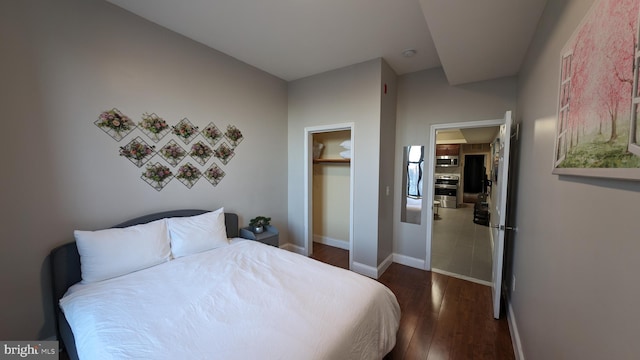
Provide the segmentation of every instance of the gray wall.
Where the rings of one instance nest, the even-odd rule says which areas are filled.
[[[502,119],[506,110],[514,110],[516,106],[516,77],[510,77],[464,85],[449,86],[442,68],[398,76],[398,101],[395,156],[395,184],[402,184],[403,147],[409,145],[427,145],[431,125],[436,124],[495,119]],[[396,186],[394,209],[394,253],[421,261],[425,261],[426,249],[426,232],[427,224],[426,211],[423,211],[421,225],[411,224],[400,222],[400,210],[402,195],[401,186]],[[425,157],[432,156],[425,147]],[[429,174],[425,168],[425,177]]]
[[[132,217],[155,211],[182,208],[214,209],[221,206],[240,214],[242,226],[254,215],[270,215],[276,226],[282,226],[280,242],[287,242],[287,149],[285,141],[287,130],[287,90],[285,82],[211,49],[169,31],[102,1],[85,0],[0,1],[0,62],[2,125],[0,148],[2,155],[0,197],[0,282],[3,294],[0,298],[0,340],[19,340],[43,338],[54,335],[47,255],[53,247],[71,240],[73,229],[95,229],[109,226]],[[246,135],[230,164],[221,167],[228,174],[216,188],[202,178],[190,191],[175,179],[160,193],[140,179],[141,170],[117,153],[129,138],[117,143],[93,124],[99,113],[116,106],[135,120],[144,112],[155,112],[174,124],[183,116],[202,127],[212,121],[224,130],[227,124],[234,124]]]
[[[516,278],[516,286],[510,300],[526,359],[636,359],[640,353],[640,326],[638,266],[640,262],[640,223],[637,218],[640,201],[640,183],[591,178],[561,177],[551,174],[556,124],[560,51],[594,1],[548,1],[548,3],[518,82],[518,119],[522,121],[519,179],[517,198],[517,224],[519,229],[514,240],[513,272]]]
[[[352,166],[355,172],[353,228],[353,261],[371,267],[377,267],[377,227],[372,223],[378,219],[378,203],[380,143],[380,112],[381,58],[294,81],[289,83],[288,162],[288,191],[289,231],[291,244],[304,247],[304,151],[305,127],[347,123],[354,123],[352,151]]]
[[[391,67],[384,61],[382,61],[381,105],[380,136],[380,167],[379,176],[380,180],[379,193],[378,248],[377,262],[379,264],[392,254],[393,250],[393,209],[395,189],[394,182],[396,116],[397,108],[397,76]],[[387,88],[387,94],[383,93],[385,85]]]
[[[302,246],[303,236],[303,127],[348,122],[355,122],[354,164],[356,172],[354,239],[354,260],[374,268],[390,251],[383,235],[390,227],[371,227],[371,219],[384,220],[387,160],[380,152],[391,143],[380,136],[390,118],[379,86],[393,78],[383,61],[378,59],[286,84],[278,79],[103,2],[92,0],[0,1],[0,62],[2,122],[0,208],[0,278],[4,296],[0,297],[0,340],[44,338],[53,335],[47,255],[52,248],[71,239],[73,228],[96,229],[153,211],[190,207],[213,208],[221,206],[241,214],[241,223],[258,214],[270,215],[281,229],[281,242]],[[402,151],[404,145],[426,145],[430,124],[503,118],[504,110],[517,109],[516,120],[522,123],[518,171],[517,214],[512,268],[518,284],[509,301],[526,359],[564,358],[633,358],[640,350],[636,337],[640,330],[640,312],[636,310],[640,289],[636,276],[640,255],[636,204],[640,203],[640,186],[635,182],[553,176],[551,170],[556,115],[559,52],[593,1],[550,0],[518,81],[512,77],[459,86],[449,86],[440,68],[398,77],[394,180],[390,185],[394,200],[394,253],[425,260],[426,217],[420,225],[400,223],[399,215]],[[185,116],[201,127],[212,121],[221,126],[236,124],[246,135],[233,160],[223,168],[228,174],[217,188],[200,181],[191,191],[174,180],[160,193],[139,179],[140,170],[116,154],[119,145],[92,124],[100,112],[115,106],[136,118],[143,112],[154,111],[172,122]]]

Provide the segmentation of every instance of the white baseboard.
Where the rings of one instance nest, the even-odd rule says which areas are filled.
[[[393,263],[395,258],[395,254],[391,254],[376,268],[371,266],[356,262],[353,263],[351,270],[360,274],[376,279],[386,271],[389,266]],[[305,256],[305,251],[304,247],[298,246],[290,243],[282,244],[280,248],[286,250],[300,254]],[[320,241],[316,241],[316,237],[314,234],[314,241],[323,243],[327,245],[341,248],[340,247],[332,244],[325,243]],[[348,242],[346,242],[347,246],[348,251]],[[335,241],[343,242],[339,240]]]
[[[511,335],[512,343],[514,350],[516,360],[525,360],[522,348],[521,340],[519,334],[513,309],[510,302],[508,302],[507,321],[508,319],[509,328]]]
[[[378,273],[378,269],[374,267],[360,263],[354,261],[351,267],[351,271],[353,271],[362,275],[364,275],[374,279],[377,279]]]
[[[346,250],[350,250],[349,245],[349,241],[337,239],[332,238],[320,235],[315,235],[314,233],[313,237],[313,241],[316,242],[326,245]]]
[[[280,248],[285,250],[289,251],[302,255],[306,255],[304,247],[299,246],[289,243],[288,243],[281,245]]]
[[[393,262],[393,254],[390,254],[377,268],[377,275],[376,279],[380,277],[387,269]]]
[[[425,269],[425,260],[411,257],[395,253],[393,255],[393,262],[403,265],[423,270]]]

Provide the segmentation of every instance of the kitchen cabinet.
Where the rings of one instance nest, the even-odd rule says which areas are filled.
[[[436,156],[458,156],[460,151],[460,144],[438,144],[440,145],[436,145]]]

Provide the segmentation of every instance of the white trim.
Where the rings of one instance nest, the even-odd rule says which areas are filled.
[[[640,139],[638,139],[636,135],[637,133],[638,119],[636,106],[640,106],[640,100],[638,77],[640,62],[640,44],[636,43],[634,58],[634,69],[632,89],[630,118],[629,137],[628,151],[636,155],[640,156]],[[636,40],[640,34],[640,18],[639,16],[636,26]]]
[[[380,263],[376,268],[358,262],[354,262],[350,270],[360,274],[374,279],[378,279],[388,268],[394,261],[395,254],[390,254],[387,258]],[[304,247],[297,246],[289,243],[287,243],[280,248],[290,251],[303,255],[305,251]]]
[[[312,150],[313,142],[312,133],[305,128],[304,147],[304,187],[303,191],[304,193],[303,200],[304,204],[303,209],[304,213],[303,222],[303,237],[304,251],[303,255],[311,256],[313,247],[311,243],[312,221],[311,217],[312,215],[312,197],[310,194],[312,187],[313,169],[312,160],[313,148]]]
[[[439,269],[433,268],[432,267],[431,272],[432,272],[440,274],[445,275],[463,280],[491,287],[492,283],[490,282],[463,275],[458,274]]]
[[[296,253],[301,255],[305,255],[305,248],[300,246],[295,245],[290,243],[287,243],[280,246],[281,249]]]
[[[429,148],[425,155],[427,163],[427,167],[423,171],[423,199],[426,193],[426,202],[423,202],[423,208],[426,209],[426,235],[426,252],[423,269],[429,271],[431,270],[431,254],[432,240],[433,222],[434,216],[433,211],[435,178],[435,162],[436,140],[436,129],[432,125],[429,134]],[[429,204],[425,207],[424,204]]]
[[[393,262],[393,254],[390,254],[382,263],[375,268],[361,263],[353,262],[352,266],[350,270],[357,273],[361,274],[374,279],[378,279],[387,269]]]
[[[422,259],[411,257],[405,255],[394,253],[393,256],[393,262],[403,265],[419,269],[425,269],[425,261]]]
[[[374,279],[377,279],[377,275],[378,269],[365,264],[359,263],[354,261],[351,266],[350,270],[360,274],[363,275],[367,276]]]
[[[565,175],[582,176],[595,177],[610,178],[622,180],[636,180],[640,179],[640,169],[636,168],[556,168],[551,172],[556,175]]]
[[[632,98],[632,107],[630,115],[629,141],[628,147],[628,151],[636,155],[640,156],[640,139],[636,138],[637,125],[640,120],[638,120],[636,106],[640,106],[640,98]],[[637,67],[640,66],[640,61],[636,60],[636,64],[634,72],[634,91],[637,91],[638,84],[637,83],[637,75],[636,75],[638,71]],[[640,16],[639,19],[640,22]]]
[[[523,352],[522,345],[517,326],[515,317],[512,306],[509,300],[508,307],[507,318],[510,332],[516,360],[524,360],[525,358]]]
[[[390,254],[379,266],[378,264],[377,271],[377,277],[375,278],[379,278],[388,268],[393,262],[393,254]]]
[[[355,126],[353,122],[345,123],[306,127],[304,129],[304,188],[304,239],[303,243],[304,255],[309,256],[313,253],[313,236],[312,232],[313,226],[312,196],[313,164],[312,158],[313,150],[313,134],[334,131],[349,130],[351,143],[352,155],[350,162],[350,185],[349,206],[350,210],[349,217],[349,268],[353,270],[354,264],[353,258],[354,238],[354,210],[355,168],[354,164],[356,152],[355,133]]]
[[[426,204],[433,204],[434,194],[434,179],[436,140],[436,130],[478,128],[504,125],[505,119],[494,119],[492,120],[484,120],[431,125],[429,135],[429,141],[428,162],[424,174],[426,181],[423,180],[423,194],[426,194]],[[424,267],[425,270],[431,270],[431,252],[433,224],[433,206],[425,206],[427,219],[426,226],[426,253]]]
[[[324,236],[315,234],[313,236],[313,242],[315,242],[334,247],[341,248],[339,249],[349,250],[349,241],[345,240],[337,239]]]

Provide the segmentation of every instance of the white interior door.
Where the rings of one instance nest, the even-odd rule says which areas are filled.
[[[507,192],[509,175],[510,141],[512,122],[511,111],[507,111],[505,115],[504,124],[500,126],[498,155],[499,156],[497,180],[497,184],[493,183],[492,190],[494,192],[490,220],[490,224],[494,241],[493,258],[492,287],[494,318],[498,319],[500,314],[500,306],[502,282],[504,252],[505,232],[509,228],[506,223],[507,205]]]

